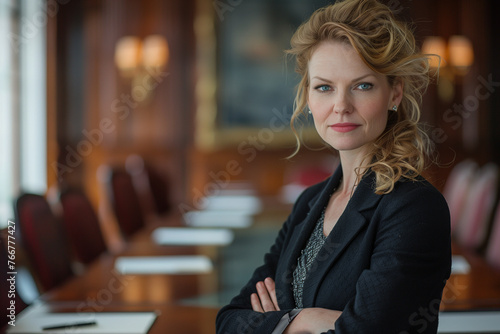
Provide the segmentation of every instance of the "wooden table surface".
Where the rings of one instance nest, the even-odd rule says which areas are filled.
[[[207,274],[171,275],[158,274],[144,275],[121,275],[113,266],[118,255],[105,254],[90,265],[83,275],[74,277],[61,286],[42,296],[43,300],[69,301],[82,300],[98,300],[112,298],[112,302],[137,303],[164,303],[191,297],[206,293],[217,292],[217,270]],[[194,247],[188,246],[157,246],[149,238],[150,230],[148,229],[138,236],[119,256],[151,256],[174,255],[207,255],[213,262],[217,261],[217,247],[213,246]]]
[[[105,305],[100,312],[155,312],[157,315],[156,319],[147,334],[215,334],[215,319],[218,309],[216,308],[202,307],[174,304],[157,304],[153,305],[143,304],[124,304],[120,302],[118,303],[112,303]],[[51,301],[47,303],[50,312],[57,313],[74,313],[80,306],[80,302],[61,302]],[[78,330],[69,330],[68,333],[78,333]],[[89,309],[84,312],[94,313],[99,313],[96,311],[92,311]]]
[[[485,259],[472,251],[461,248],[456,244],[453,244],[453,251],[454,255],[460,255],[464,257],[470,265],[470,271],[465,274],[452,274],[445,287],[440,309],[444,311],[461,310],[500,309],[500,269],[493,268],[486,263]]]

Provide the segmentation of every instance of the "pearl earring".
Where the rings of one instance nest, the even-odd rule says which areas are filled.
[[[312,114],[312,112],[309,108],[308,113],[311,114]]]
[[[393,111],[397,111],[398,108],[397,105],[394,105],[392,108]]]

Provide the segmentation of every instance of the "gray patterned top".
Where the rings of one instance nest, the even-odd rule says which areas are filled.
[[[320,250],[324,244],[326,237],[323,232],[323,227],[325,215],[325,211],[324,209],[307,243],[306,247],[302,250],[296,267],[293,273],[293,279],[292,284],[295,303],[297,308],[303,308],[302,298],[304,282],[311,267]]]

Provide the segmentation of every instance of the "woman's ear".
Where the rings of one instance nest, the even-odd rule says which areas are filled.
[[[392,89],[392,93],[391,105],[394,105],[399,106],[402,100],[403,95],[404,83],[401,79],[396,79],[394,82]]]

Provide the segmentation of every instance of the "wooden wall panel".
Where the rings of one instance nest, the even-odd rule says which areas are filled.
[[[68,184],[84,187],[96,205],[102,202],[104,195],[96,176],[97,168],[104,164],[123,165],[126,158],[132,154],[140,155],[150,162],[172,182],[171,194],[174,201],[180,201],[184,198],[186,174],[186,155],[193,135],[191,126],[188,122],[193,108],[193,69],[194,49],[193,30],[194,10],[192,1],[162,1],[158,0],[136,1],[74,0],[69,4],[61,7],[57,17],[57,26],[51,32],[57,42],[57,51],[55,58],[59,75],[54,91],[57,99],[57,127],[60,164],[69,167],[60,177],[60,187]],[[170,59],[167,70],[156,76],[159,82],[150,99],[145,103],[139,103],[134,99],[132,83],[122,78],[114,62],[115,45],[120,37],[130,35],[143,38],[151,34],[160,34],[167,38],[170,48]],[[79,50],[81,55],[71,57]]]
[[[245,163],[245,159],[234,146],[217,151],[198,151],[194,145],[193,119],[196,105],[194,90],[197,77],[195,38],[193,28],[195,21],[195,0],[123,0],[119,1],[97,0],[74,0],[61,7],[53,27],[49,31],[49,41],[54,40],[57,45],[50,48],[49,65],[59,76],[49,81],[54,99],[49,99],[49,107],[56,99],[57,131],[60,163],[67,163],[67,145],[75,151],[84,140],[91,140],[83,132],[95,134],[92,150],[67,176],[66,182],[81,184],[89,190],[96,204],[104,196],[97,185],[96,172],[101,164],[122,164],[129,154],[139,154],[152,161],[172,180],[172,195],[177,203],[189,202],[197,189],[202,189],[212,180],[209,173],[224,170],[230,160],[240,161],[243,169],[234,179],[247,179],[255,184],[262,194],[275,194],[279,192],[287,174],[302,163],[314,163],[332,155],[325,153],[305,152],[290,163],[284,159],[290,152],[290,148],[262,150],[251,163]],[[480,161],[488,161],[496,151],[494,137],[495,131],[491,121],[493,110],[498,109],[498,93],[486,101],[481,101],[476,121],[455,129],[443,114],[455,104],[460,103],[477,88],[479,76],[487,77],[491,73],[499,73],[491,69],[491,39],[498,35],[498,29],[486,33],[479,21],[491,27],[491,2],[487,0],[467,1],[468,0],[420,1],[402,1],[402,17],[408,17],[415,23],[417,39],[421,42],[425,36],[440,35],[447,38],[455,34],[464,34],[473,40],[477,60],[469,74],[454,84],[455,94],[454,101],[440,101],[435,86],[431,86],[425,96],[422,119],[427,123],[443,130],[447,139],[438,145],[442,163],[459,161],[465,157],[472,157]],[[170,59],[166,73],[148,103],[140,104],[133,100],[131,84],[121,78],[113,60],[115,44],[121,36],[134,35],[142,38],[157,32],[167,38],[170,48]],[[480,135],[470,148],[464,144],[464,129]],[[437,168],[437,179],[444,181],[450,167]],[[83,57],[75,57],[69,50],[76,45],[83,51]],[[108,125],[107,131],[103,131],[103,122]],[[103,138],[96,135],[99,130]]]

